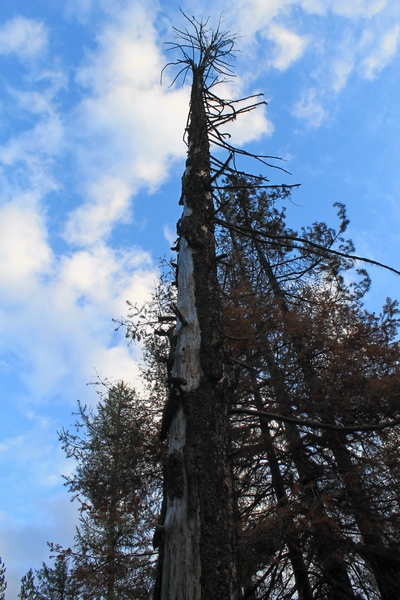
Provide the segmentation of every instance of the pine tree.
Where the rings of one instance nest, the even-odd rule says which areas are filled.
[[[285,227],[283,217],[273,206],[279,195],[255,194],[251,185],[242,184],[231,202],[225,205],[224,229],[221,233],[224,251],[234,257],[221,266],[221,280],[225,282],[228,333],[232,340],[233,360],[242,365],[240,379],[236,375],[235,404],[252,406],[259,416],[261,439],[256,434],[258,453],[263,447],[271,470],[271,482],[281,511],[288,518],[287,533],[279,534],[286,542],[300,597],[310,597],[310,589],[304,577],[304,563],[297,551],[293,557],[293,545],[308,557],[311,532],[315,564],[313,579],[320,570],[314,589],[328,598],[357,597],[354,588],[355,568],[374,577],[383,598],[392,598],[398,585],[396,579],[399,569],[394,549],[398,544],[398,536],[393,529],[397,506],[393,484],[385,491],[387,515],[377,515],[374,501],[361,483],[355,458],[361,438],[364,445],[378,436],[363,429],[362,423],[376,421],[394,418],[398,413],[396,398],[399,377],[398,364],[399,350],[394,338],[397,327],[396,310],[389,302],[380,319],[361,311],[360,298],[369,284],[364,272],[360,284],[346,286],[342,273],[352,265],[349,258],[338,261],[338,254],[330,253],[330,246],[338,236],[323,224],[315,224],[301,236]],[[259,535],[266,537],[265,527],[255,527],[250,514],[256,514],[258,523],[267,492],[263,493],[255,483],[260,476],[244,457],[244,467],[240,468],[239,482],[251,478],[255,501],[249,513],[249,492],[244,489],[237,496],[247,498],[242,505],[250,526],[244,528],[247,552],[251,544],[250,530],[255,544],[259,544]],[[332,508],[336,503],[327,486],[328,480],[332,489],[345,487],[346,507],[353,506],[353,517],[364,541],[368,539],[368,551],[356,542],[357,536],[346,532],[350,526],[349,513],[342,515]],[[293,498],[293,492],[301,502],[299,509],[307,508],[306,530],[293,527],[298,518]],[[347,434],[342,427],[347,423],[360,424],[362,437]],[[271,536],[278,515],[273,518],[270,505],[264,507]],[[370,460],[363,467],[370,474],[375,471],[376,452],[369,451]],[[295,487],[282,477],[282,466],[290,473],[295,466]],[[338,430],[323,429],[322,434],[314,434],[318,422],[332,423]],[[339,232],[343,233],[346,223],[344,211],[340,206],[341,225]],[[306,415],[312,428],[306,433],[295,421],[308,425]],[[283,448],[292,465],[282,463]],[[332,451],[337,464],[326,460]],[[233,412],[252,414],[243,407]],[[253,556],[256,572],[261,563]],[[283,424],[277,430],[274,421]]]
[[[151,547],[151,540],[160,491],[159,468],[160,453],[154,442],[155,428],[150,424],[149,409],[131,389],[122,382],[110,387],[94,411],[79,405],[77,433],[61,430],[60,439],[67,456],[75,459],[77,466],[72,475],[65,477],[67,487],[80,504],[80,516],[73,547],[65,550],[53,543],[52,551],[65,558],[71,558],[73,576],[79,584],[83,598],[103,598],[107,600],[132,597],[149,598],[153,584],[154,552]]]
[[[343,207],[339,207],[339,232],[318,222],[300,234],[286,228],[283,211],[277,210],[273,204],[286,197],[275,190],[271,195],[242,184],[239,191],[253,196],[252,205],[244,208],[232,187],[219,200],[231,209],[217,235],[219,251],[224,257],[219,263],[218,276],[222,298],[225,341],[224,374],[231,405],[231,454],[235,473],[240,586],[245,598],[350,598],[391,598],[395,593],[398,573],[397,550],[399,543],[399,461],[393,449],[399,438],[396,429],[400,350],[395,338],[399,323],[396,304],[388,301],[381,316],[371,315],[362,309],[361,298],[370,283],[365,272],[349,283],[343,275],[352,268],[351,243],[342,238],[347,222]],[[153,323],[157,324],[155,339],[145,333],[147,347],[158,365],[168,365],[168,340],[173,343],[170,324],[175,303],[174,292],[164,291],[147,314],[136,309],[136,323],[131,322],[130,336]],[[240,210],[253,222],[243,227],[234,212]],[[263,243],[256,233],[260,231],[273,239]],[[342,249],[344,257],[335,254],[334,241]]]
[[[34,600],[82,600],[79,590],[79,585],[74,575],[69,566],[70,558],[68,555],[62,553],[55,557],[54,566],[51,567],[43,563],[42,568],[36,571],[36,575],[38,580],[37,589],[38,594],[31,596]]]
[[[21,600],[40,600],[40,596],[35,584],[35,579],[33,569],[30,569],[26,575],[22,577],[21,582],[21,586],[20,591],[18,597]]]
[[[1,556],[0,559],[0,600],[5,600],[5,592],[7,588],[7,584],[5,576],[6,570],[5,564],[2,561]]]

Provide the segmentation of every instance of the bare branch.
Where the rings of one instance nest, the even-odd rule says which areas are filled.
[[[258,417],[263,417],[272,420],[291,423],[316,429],[322,429],[326,430],[353,433],[365,431],[379,431],[387,428],[394,427],[400,424],[400,419],[374,424],[355,425],[351,426],[343,425],[344,426],[314,421],[281,415],[265,411],[241,408],[237,408],[235,409],[231,409],[231,414],[243,414]]]
[[[248,237],[256,240],[262,243],[266,243],[266,239],[274,240],[274,244],[279,246],[286,247],[291,243],[291,248],[303,251],[308,247],[312,249],[315,254],[322,256],[326,253],[351,260],[363,262],[381,267],[394,273],[400,276],[400,271],[392,267],[368,258],[335,250],[329,247],[322,246],[307,239],[295,236],[285,235],[275,235],[255,229],[251,229],[240,225],[235,225],[216,217],[215,222],[223,227],[234,230]],[[296,246],[290,242],[298,242],[303,246]]]

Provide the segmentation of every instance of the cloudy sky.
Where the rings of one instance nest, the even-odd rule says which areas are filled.
[[[173,39],[172,27],[186,25],[179,9],[215,25],[223,14],[223,27],[240,35],[236,67],[237,77],[227,94],[236,97],[263,91],[269,106],[244,118],[233,130],[234,140],[252,150],[284,158],[291,176],[271,172],[272,182],[302,183],[288,207],[289,222],[297,228],[319,219],[335,225],[334,201],[345,202],[351,222],[349,233],[356,245],[357,253],[399,268],[400,212],[400,123],[398,105],[400,94],[400,4],[395,0],[205,0],[198,9],[198,1],[180,0],[0,0],[0,364],[2,417],[0,425],[0,555],[6,564],[10,598],[16,598],[20,577],[49,558],[46,540],[70,544],[76,515],[60,476],[71,468],[59,447],[56,430],[71,424],[77,399],[90,403],[96,402],[95,390],[86,384],[99,376],[140,385],[136,366],[141,351],[127,346],[123,333],[115,333],[112,318],[127,314],[126,300],[143,302],[157,277],[157,260],[167,253],[174,238],[185,149],[182,138],[188,107],[188,88],[168,86],[169,71],[160,86],[160,72],[170,57],[164,42]],[[398,277],[381,270],[369,269],[374,281],[365,306],[378,311],[387,296],[400,297]]]

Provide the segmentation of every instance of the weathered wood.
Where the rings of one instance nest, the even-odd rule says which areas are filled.
[[[159,578],[156,594],[158,600],[233,600],[237,598],[235,560],[235,535],[232,485],[228,452],[228,411],[223,382],[223,337],[220,298],[217,280],[213,215],[214,209],[210,183],[210,156],[207,119],[203,93],[205,88],[204,74],[208,58],[201,65],[192,65],[193,77],[188,134],[188,155],[182,185],[183,214],[178,224],[179,248],[177,267],[177,283],[178,289],[177,310],[176,343],[170,381],[170,396],[164,416],[163,431],[168,434],[168,454],[165,471],[163,533],[160,551]]]

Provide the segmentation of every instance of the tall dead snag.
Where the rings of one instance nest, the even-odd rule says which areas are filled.
[[[168,380],[169,396],[165,407],[162,426],[162,437],[168,437],[169,446],[165,472],[163,515],[155,541],[159,548],[159,573],[156,589],[156,599],[192,600],[233,599],[238,597],[236,580],[233,499],[228,449],[228,409],[223,377],[223,337],[220,296],[217,278],[214,229],[213,183],[221,173],[230,170],[229,163],[237,150],[230,146],[225,135],[219,131],[219,126],[260,104],[258,100],[245,106],[234,101],[220,99],[213,92],[214,86],[230,74],[235,42],[229,34],[207,28],[207,24],[188,18],[189,30],[175,30],[179,42],[170,44],[172,49],[179,52],[179,58],[170,64],[181,68],[177,76],[192,76],[190,108],[186,132],[188,149],[186,167],[182,181],[182,197],[183,213],[177,225],[178,239],[176,327],[173,358]],[[224,162],[210,155],[210,143],[224,148],[229,158]]]

